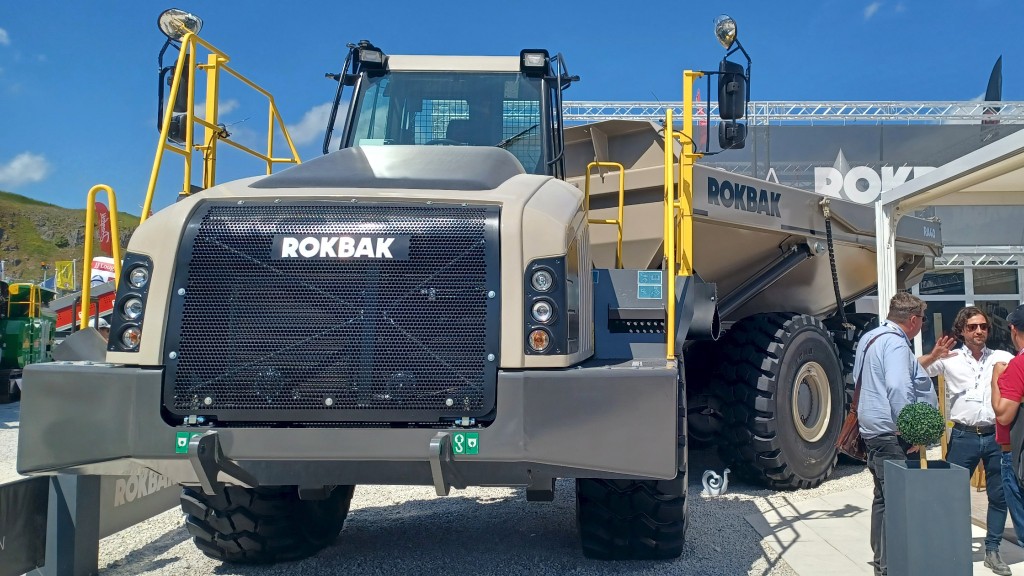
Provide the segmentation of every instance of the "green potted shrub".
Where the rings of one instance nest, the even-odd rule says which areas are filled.
[[[918,447],[921,469],[927,469],[926,449],[928,445],[933,444],[939,440],[944,430],[945,423],[942,415],[937,409],[926,403],[912,403],[903,408],[897,418],[897,427],[903,439],[909,443]]]
[[[926,455],[927,446],[936,442],[943,432],[945,422],[940,412],[929,404],[915,403],[903,408],[897,418],[897,427],[903,440],[918,447],[919,459],[886,461],[884,470],[885,514],[885,533],[888,574],[970,574],[972,569],[969,480],[970,474],[966,469],[941,460],[928,462]]]

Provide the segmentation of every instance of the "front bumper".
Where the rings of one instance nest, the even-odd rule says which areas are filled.
[[[215,430],[221,457],[245,472],[249,482],[224,473],[216,481],[247,484],[317,486],[347,484],[438,485],[438,439],[460,432],[478,433],[477,454],[441,454],[442,473],[459,480],[452,485],[531,485],[554,478],[579,477],[672,479],[685,457],[677,441],[679,390],[676,366],[663,360],[635,361],[620,365],[591,365],[564,370],[499,371],[495,420],[485,428],[375,428],[371,427],[273,428],[207,428],[168,425],[160,415],[163,370],[69,362],[32,365],[26,369],[18,450],[18,471],[24,474],[126,474],[141,464],[181,484],[203,484],[202,474],[187,451],[176,447],[179,433],[207,434]],[[196,437],[188,447],[195,452]]]

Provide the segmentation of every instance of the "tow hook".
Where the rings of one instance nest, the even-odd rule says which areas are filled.
[[[433,482],[437,496],[447,496],[451,488],[464,489],[467,485],[455,467],[452,457],[451,436],[449,432],[439,432],[430,440],[429,449],[429,458]]]
[[[258,483],[250,473],[241,468],[238,464],[224,456],[217,431],[210,431],[200,435],[194,436],[189,440],[188,457],[196,473],[199,482],[205,494],[212,496],[219,493],[220,483],[218,479],[219,472],[223,472],[248,487],[253,488],[257,487]]]

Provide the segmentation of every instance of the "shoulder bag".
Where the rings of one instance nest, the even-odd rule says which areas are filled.
[[[861,436],[857,411],[861,386],[861,378],[867,359],[866,355],[868,349],[879,337],[891,332],[885,332],[877,335],[867,343],[864,353],[861,369],[857,377],[852,401],[836,443],[838,451],[854,459],[861,461],[867,461],[867,452],[865,442]]]

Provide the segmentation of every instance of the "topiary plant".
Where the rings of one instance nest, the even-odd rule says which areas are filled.
[[[897,427],[902,438],[911,444],[918,446],[922,470],[927,468],[926,451],[926,446],[939,440],[944,430],[945,422],[941,413],[934,407],[929,404],[919,402],[906,405],[899,414],[897,420]]]

